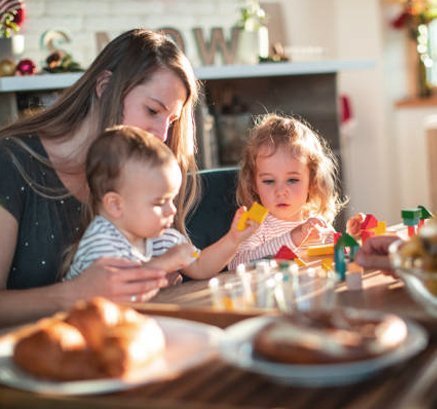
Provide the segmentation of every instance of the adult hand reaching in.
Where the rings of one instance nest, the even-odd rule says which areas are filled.
[[[399,236],[375,236],[367,239],[357,253],[354,261],[366,269],[378,269],[383,271],[383,273],[395,276],[390,263],[388,247],[395,241],[399,240]]]
[[[74,288],[69,294],[75,295],[75,299],[89,299],[95,296],[102,296],[118,302],[137,301],[146,301],[151,299],[158,292],[160,288],[167,286],[166,272],[164,270],[142,265],[126,259],[103,257],[92,263],[79,277],[64,284],[70,283]]]

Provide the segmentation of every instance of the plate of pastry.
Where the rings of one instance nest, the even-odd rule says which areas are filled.
[[[220,344],[220,356],[230,364],[267,377],[281,384],[315,387],[343,385],[360,381],[383,369],[412,357],[426,347],[428,340],[427,334],[423,328],[411,321],[402,319],[396,315],[365,310],[344,309],[331,312],[315,312],[275,317],[256,317],[242,321],[227,328]]]
[[[191,321],[167,317],[149,316],[141,314],[130,308],[120,306],[102,298],[97,298],[87,302],[79,302],[71,311],[42,320],[26,328],[17,330],[0,338],[0,383],[16,388],[49,395],[77,395],[105,393],[124,390],[144,384],[171,379],[176,377],[186,370],[203,363],[217,355],[218,347],[223,331],[216,327]]]

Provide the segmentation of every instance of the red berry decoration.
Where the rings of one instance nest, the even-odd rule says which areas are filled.
[[[30,59],[22,59],[22,61],[21,59],[17,65],[16,70],[16,71],[18,75],[32,75],[36,73],[36,66],[34,62]]]

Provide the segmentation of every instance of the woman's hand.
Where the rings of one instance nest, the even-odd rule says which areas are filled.
[[[118,302],[137,301],[147,301],[157,294],[160,288],[167,286],[166,272],[155,267],[145,266],[129,260],[117,258],[103,257],[93,263],[88,268],[84,270],[80,276],[70,282],[73,288],[75,299],[83,298],[88,299],[94,296],[103,296]]]
[[[326,241],[328,232],[331,236],[334,232],[333,229],[322,219],[314,217],[310,217],[306,221],[295,228],[290,232],[291,238],[296,247],[301,246],[304,242],[311,241]]]
[[[391,266],[388,254],[388,248],[394,241],[399,240],[399,236],[386,236],[382,235],[368,238],[359,249],[355,257],[355,262],[366,269],[377,269],[382,270],[383,273],[390,275],[395,276]]]

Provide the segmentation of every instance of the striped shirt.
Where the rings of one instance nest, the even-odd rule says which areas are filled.
[[[275,255],[283,244],[294,251],[297,249],[291,238],[290,231],[306,221],[287,221],[281,220],[269,214],[255,233],[245,241],[241,243],[235,256],[228,265],[228,270],[234,270],[239,264],[246,263],[259,259]]]
[[[96,216],[87,228],[79,243],[77,251],[65,279],[69,280],[80,275],[82,271],[99,258],[104,257],[118,257],[140,262],[147,262],[153,257],[162,255],[169,249],[176,245],[187,242],[186,238],[176,230],[172,229],[166,229],[162,235],[156,238],[144,239],[144,249],[143,253],[131,244],[123,234],[118,230],[116,226],[102,216]]]

